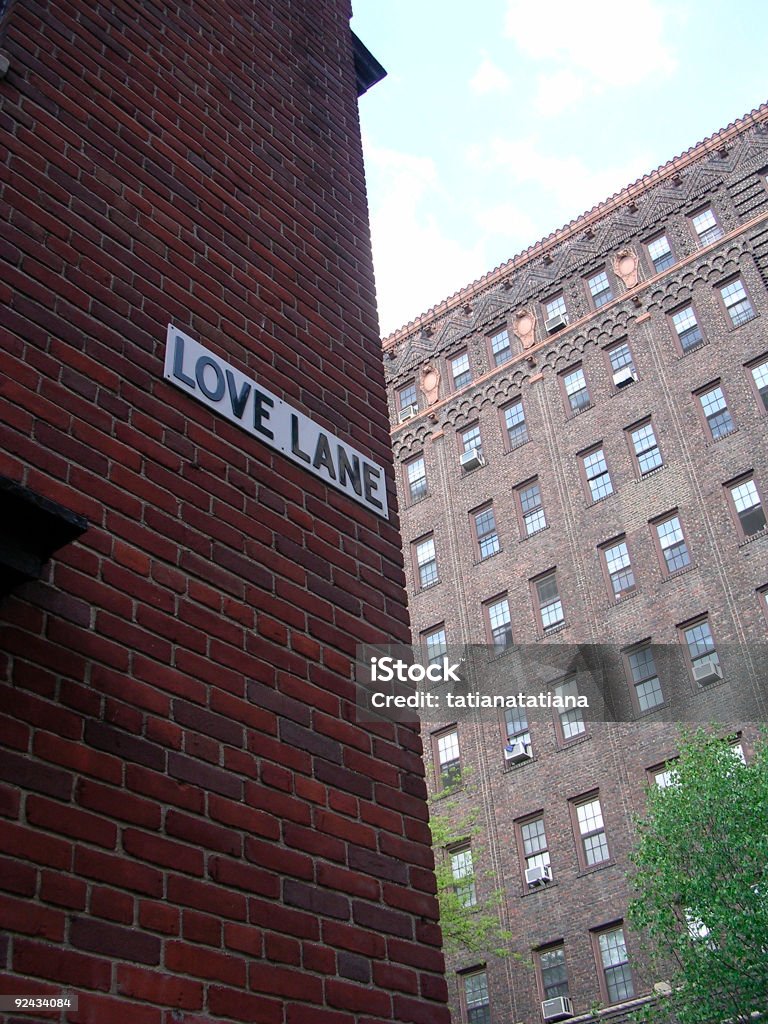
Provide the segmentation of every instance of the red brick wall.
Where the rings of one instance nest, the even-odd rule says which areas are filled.
[[[162,380],[166,325],[171,322],[376,460],[389,466],[388,423],[378,342],[347,3],[34,1],[10,3],[1,31],[11,70],[0,85],[4,147],[2,213],[3,303],[7,305],[0,385],[0,473],[89,518],[90,530],[51,562],[41,583],[27,584],[0,606],[0,814],[0,993],[81,992],[76,1021],[151,1024],[234,1020],[284,1024],[368,1024],[392,1020],[440,1024],[446,1016],[418,736],[402,726],[374,730],[354,724],[351,660],[357,641],[407,640],[408,626],[396,516],[384,523]]]

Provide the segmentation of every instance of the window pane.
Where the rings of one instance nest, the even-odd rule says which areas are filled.
[[[754,480],[749,479],[735,486],[730,489],[735,508],[738,515],[742,530],[747,537],[762,530],[767,525],[764,513]]]
[[[712,438],[716,439],[733,431],[734,425],[721,387],[717,386],[699,397],[701,404]]]
[[[408,483],[411,500],[425,496],[427,492],[427,484],[425,462],[423,456],[413,460],[407,464],[407,473]]]
[[[693,218],[693,224],[702,245],[706,245],[716,240],[722,236],[723,232],[716,220],[711,209],[706,209]]]
[[[427,659],[430,664],[439,663],[442,658],[447,652],[447,646],[446,633],[443,627],[429,634],[425,638]]]
[[[639,468],[642,476],[660,466],[663,462],[652,425],[648,422],[630,433]]]
[[[584,457],[583,461],[592,500],[596,501],[613,493],[613,487],[602,447]]]
[[[500,550],[493,507],[481,511],[475,515],[476,532],[479,546],[481,559],[487,558]]]
[[[609,352],[609,356],[612,368],[614,372],[626,367],[634,369],[634,365],[630,348],[627,344],[622,344],[613,348]]]
[[[568,996],[569,992],[564,950],[560,948],[540,953],[540,967],[545,999],[549,999],[559,996]]]
[[[761,398],[765,409],[768,410],[768,361],[751,368],[752,376]]]
[[[508,331],[504,330],[491,337],[491,346],[494,360],[496,367],[511,359],[511,347]]]
[[[443,734],[437,738],[438,758],[440,773],[440,779],[442,787],[447,787],[456,783],[460,777],[460,759],[458,737],[458,732],[454,731]]]
[[[614,593],[617,596],[623,592],[634,587],[635,582],[626,541],[622,541],[604,550],[605,558]]]
[[[409,406],[417,404],[417,389],[415,383],[412,383],[401,389],[398,393],[399,408],[402,410]]]
[[[451,853],[451,869],[453,878],[458,884],[454,885],[454,890],[463,906],[474,906],[477,902],[475,884],[473,878],[473,865],[471,849],[468,848]]]
[[[648,250],[656,272],[660,272],[673,264],[674,260],[666,235],[662,235],[648,244]]]
[[[434,538],[429,537],[425,540],[418,543],[416,547],[416,555],[419,574],[419,580],[422,587],[427,587],[438,580]]]
[[[672,518],[656,526],[659,541],[668,571],[672,573],[690,564],[690,558],[684,538],[680,521],[677,516]]]
[[[469,364],[469,354],[465,352],[450,361],[451,371],[453,379],[454,388],[457,389],[463,387],[471,382],[471,372]]]
[[[684,352],[694,347],[703,340],[700,329],[697,322],[693,308],[690,306],[673,314],[672,318],[678,337],[681,346]]]
[[[523,710],[517,709],[507,709],[505,713],[505,719],[508,743],[523,742],[526,746],[530,746],[531,740],[528,728],[527,716]]]
[[[477,974],[466,976],[464,980],[466,1002],[467,1006],[468,1024],[490,1024],[490,1014],[487,981],[487,976],[485,971]]]
[[[557,316],[566,316],[566,309],[564,297],[563,295],[559,295],[546,303],[546,319],[551,319]]]
[[[472,449],[476,449],[482,453],[482,448],[480,428],[477,424],[462,431],[460,435],[464,453]]]
[[[507,430],[510,447],[513,447],[527,440],[528,434],[522,400],[521,400],[505,409],[505,425]]]
[[[590,398],[583,369],[579,368],[563,376],[564,385],[570,406],[573,411],[578,411],[587,407],[590,403]]]
[[[629,969],[627,952],[622,928],[599,935],[599,946],[608,995],[611,1002],[616,1002],[632,997],[634,993],[633,985]]]
[[[606,272],[602,271],[589,279],[588,283],[595,308],[599,308],[608,302],[612,297],[610,284]]]
[[[751,304],[740,279],[736,279],[720,289],[723,300],[728,311],[734,326],[738,326],[755,317]]]
[[[505,648],[512,643],[511,621],[508,600],[505,598],[488,606],[488,614],[492,637],[494,644],[497,648]]]
[[[547,524],[542,504],[539,484],[536,482],[518,492],[523,518],[525,533],[529,536],[545,528]]]

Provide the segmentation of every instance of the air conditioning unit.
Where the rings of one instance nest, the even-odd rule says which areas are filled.
[[[554,316],[545,320],[545,328],[548,333],[551,334],[563,328],[568,325],[568,319],[566,314],[557,314]]]
[[[694,666],[693,671],[694,678],[696,682],[703,685],[712,683],[723,678],[722,670],[719,664],[711,661],[708,661]]]
[[[527,886],[536,886],[544,884],[552,880],[552,875],[551,866],[547,865],[542,865],[525,869],[525,875]]]
[[[460,460],[461,467],[466,470],[472,470],[484,465],[485,461],[480,449],[473,448],[466,451],[461,455]]]
[[[573,1016],[573,1009],[571,1000],[567,997],[563,996],[559,996],[554,998],[543,1001],[541,1005],[542,1015],[544,1021],[548,1022],[564,1020]]]
[[[412,404],[400,410],[399,419],[400,423],[412,418],[418,414],[418,404]]]
[[[634,368],[629,366],[624,366],[614,372],[613,377],[613,382],[616,388],[623,388],[637,381],[638,379],[637,374]]]
[[[521,741],[516,742],[505,746],[505,751],[506,759],[513,763],[522,763],[532,759],[529,746]]]

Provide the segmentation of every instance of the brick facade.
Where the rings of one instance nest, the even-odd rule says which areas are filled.
[[[752,498],[768,495],[768,390],[768,351],[763,325],[768,314],[768,109],[764,106],[619,194],[454,296],[384,341],[413,630],[423,638],[443,627],[447,644],[490,642],[489,605],[507,599],[513,645],[600,643],[612,645],[622,681],[618,712],[624,724],[594,724],[568,737],[550,721],[529,721],[533,759],[517,766],[504,762],[503,719],[482,726],[458,723],[462,765],[471,766],[470,780],[456,798],[457,817],[473,806],[481,807],[476,859],[481,889],[503,888],[500,918],[513,934],[512,949],[528,962],[488,960],[490,1020],[495,1024],[537,1024],[544,994],[531,958],[554,943],[563,947],[574,1014],[586,1020],[595,1001],[607,1007],[599,1019],[622,1017],[626,1001],[600,989],[599,932],[625,921],[627,856],[650,770],[674,755],[678,729],[669,720],[669,679],[657,663],[663,698],[645,692],[625,659],[647,640],[680,656],[684,631],[707,621],[726,683],[699,684],[681,657],[677,679],[687,693],[691,713],[703,721],[734,721],[727,665],[739,664],[737,692],[755,719],[766,716],[761,664],[750,645],[766,639],[767,535]],[[601,800],[609,858],[586,868],[579,855],[578,801],[595,795]],[[554,880],[534,889],[525,884],[521,825],[542,815]],[[448,966],[455,1022],[468,1020],[462,972],[483,969],[482,957],[456,956]],[[421,586],[413,542],[434,538],[437,581]],[[563,616],[540,610],[536,582],[554,570]],[[491,505],[497,537],[482,559],[475,516]],[[478,428],[483,460],[462,468],[463,435]],[[657,981],[633,966],[633,994],[645,997]],[[458,357],[466,352],[472,380],[453,386]],[[754,518],[741,522],[731,489],[746,483],[741,499]],[[751,726],[735,723],[748,757],[755,734]],[[623,924],[629,953],[638,954],[637,937]],[[415,488],[409,483],[408,465],[422,458]],[[628,554],[633,581],[619,575]],[[700,337],[683,314],[691,306]],[[435,766],[430,764],[430,787],[439,788]],[[746,294],[727,289],[738,278]]]
[[[0,755],[0,994],[80,992],[80,1009],[65,1019],[93,1024],[187,1024],[236,1020],[272,1024],[370,1024],[447,1021],[436,915],[419,736],[409,727],[356,725],[351,665],[356,642],[406,641],[408,626],[397,518],[379,518],[162,380],[166,326],[169,322],[389,470],[390,508],[396,509],[376,318],[348,3],[18,2],[5,9],[0,43],[10,62],[0,86],[3,139],[3,339],[0,417],[0,472],[46,516],[85,517],[88,530],[46,564],[41,580],[18,587],[1,605],[0,690],[3,749]]]

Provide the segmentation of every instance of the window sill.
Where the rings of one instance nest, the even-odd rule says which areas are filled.
[[[567,410],[566,421],[574,419],[595,408],[595,404],[592,402],[576,410],[571,409]]]
[[[601,862],[598,864],[586,867],[580,865],[580,869],[576,876],[578,878],[584,877],[609,868],[617,866],[611,857],[607,861]]]
[[[710,438],[710,440],[706,442],[705,447],[709,448],[717,444],[724,439],[733,435],[739,432],[739,428],[734,426],[732,429],[719,435],[717,438]]]
[[[743,537],[738,544],[738,548],[740,549],[756,541],[768,536],[768,524],[766,527],[747,537]]]
[[[667,463],[662,463],[662,464],[636,478],[635,483],[638,484],[643,482],[649,479],[663,471],[667,468]]]
[[[555,888],[559,885],[555,879],[535,886],[524,885],[521,890],[520,894],[520,898],[526,898]]]
[[[491,554],[482,557],[476,558],[472,565],[476,566],[481,565],[486,563],[498,555],[502,553],[504,549],[500,547],[496,551]]]
[[[408,503],[406,507],[409,508],[413,507],[422,503],[431,497],[433,495],[428,491],[421,496],[411,499]]]
[[[537,758],[535,755],[528,759],[528,760],[515,763],[506,760],[502,770],[503,774],[509,774],[520,769],[522,769],[536,762]]]
[[[635,720],[643,720],[651,718],[656,713],[662,711],[666,711],[670,706],[666,700],[644,711],[639,709],[636,703],[633,700],[633,706],[635,713]]]
[[[683,349],[682,346],[678,347],[678,358],[682,359],[708,346],[710,343],[707,338],[702,338],[701,340]]]
[[[530,540],[539,535],[545,532],[550,529],[549,523],[547,525],[531,533],[526,535],[519,538],[518,543],[523,543]]]
[[[537,640],[544,640],[563,631],[567,628],[567,624],[565,621],[545,631],[539,632],[537,636]]]
[[[616,490],[612,490],[610,493],[598,498],[591,501],[587,504],[586,508],[590,509],[605,502],[611,498],[617,495],[618,492]]]
[[[565,751],[591,740],[593,735],[586,729],[585,732],[569,739],[562,738],[560,734],[556,732],[556,751]]]
[[[505,449],[504,454],[508,455],[518,451],[520,449],[531,442],[532,438],[526,436],[525,440],[520,441],[513,445]]]
[[[614,600],[608,607],[617,607],[635,598],[640,593],[639,589],[636,587],[632,589],[614,596]]]
[[[438,579],[433,582],[419,587],[416,593],[420,594],[433,589],[439,585],[442,581]]]
[[[697,563],[690,563],[690,564],[679,569],[671,573],[666,573],[662,581],[662,584],[671,582],[698,568]]]

